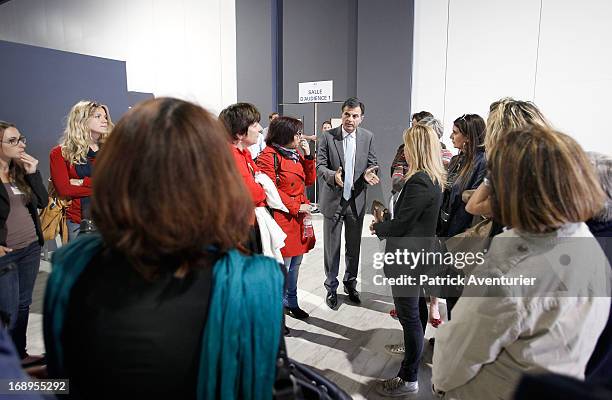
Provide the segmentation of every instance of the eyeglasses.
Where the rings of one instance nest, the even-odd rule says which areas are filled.
[[[19,138],[13,137],[6,141],[2,141],[2,142],[11,146],[17,146],[19,142],[23,143],[25,145],[27,141],[26,137],[24,136],[20,136]]]

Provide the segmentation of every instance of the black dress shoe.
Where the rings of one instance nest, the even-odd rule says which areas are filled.
[[[329,291],[327,294],[326,299],[326,304],[327,304],[329,308],[334,309],[337,305],[338,301],[337,298],[337,294],[338,293]]]
[[[303,310],[298,306],[299,307],[286,307],[287,313],[287,314],[292,316],[297,319],[303,320],[308,318],[309,314]]]
[[[358,291],[355,289],[349,289],[349,288],[345,286],[344,288],[344,292],[349,295],[348,296],[350,301],[357,304],[361,304]]]

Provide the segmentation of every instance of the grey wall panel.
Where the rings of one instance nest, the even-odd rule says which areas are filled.
[[[0,119],[16,123],[22,134],[28,137],[27,152],[39,160],[39,168],[45,177],[48,177],[50,149],[57,144],[64,128],[65,118],[73,104],[82,99],[91,99],[109,105],[113,120],[117,121],[128,108],[126,71],[124,62],[82,55],[3,41],[0,41],[0,59],[2,59],[2,69],[0,75]]]
[[[381,185],[369,191],[370,198],[387,198],[390,191],[389,166],[402,139],[401,133],[409,124],[411,109],[412,46],[413,38],[414,6],[413,0],[387,0],[383,2],[375,0],[268,0],[251,1],[236,0],[238,40],[238,96],[240,100],[252,100],[264,114],[266,101],[272,101],[277,93],[279,103],[294,103],[298,101],[298,82],[334,80],[334,100],[342,101],[351,96],[359,96],[366,105],[366,118],[361,126],[374,132],[380,167]],[[319,104],[317,121],[314,122],[313,105],[285,105],[280,111],[284,114],[304,118],[305,132],[312,132],[314,123],[318,128],[323,120],[340,116],[340,104]],[[275,42],[267,39],[278,31],[278,48],[264,49],[265,45],[272,46]],[[277,64],[267,64],[268,50],[272,56],[278,51]],[[265,54],[260,63],[251,63],[255,56]],[[265,89],[278,85],[278,90]],[[267,28],[276,21],[277,25]],[[248,74],[249,79],[241,79]],[[279,12],[277,20],[275,10]]]
[[[334,80],[334,100],[342,100],[356,94],[356,62],[357,40],[356,36],[357,0],[311,0],[307,1],[295,0],[284,0],[283,5],[283,102],[298,102],[298,82]]]
[[[362,124],[376,134],[376,149],[380,166],[379,176],[383,179],[382,189],[386,198],[390,192],[390,176],[389,169],[397,148],[402,142],[402,131],[409,126],[411,109],[411,91],[414,2],[409,0],[387,0],[383,2],[375,0],[358,0],[358,37],[359,45],[357,59],[357,94],[366,106],[366,118]]]
[[[273,74],[276,62],[274,48],[274,37],[273,32],[276,28],[276,23],[273,19],[273,7],[276,0],[236,0],[236,4],[237,76],[238,101],[250,102],[256,105],[262,115],[262,126],[267,126],[267,115],[277,109],[274,93],[276,89]]]

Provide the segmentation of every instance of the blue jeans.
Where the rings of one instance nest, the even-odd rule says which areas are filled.
[[[297,285],[299,272],[299,268],[303,258],[303,254],[298,256],[290,257],[284,257],[284,265],[287,271],[286,286],[285,295],[284,293],[283,303],[285,307],[294,308],[298,307],[297,292]]]
[[[7,313],[10,319],[8,328],[20,357],[24,358],[26,354],[26,333],[33,290],[40,264],[40,257],[41,247],[38,242],[34,242],[25,248],[19,249],[0,257],[0,311]]]
[[[74,240],[78,236],[80,229],[80,224],[68,220],[67,222],[68,232],[68,242],[70,242]]]

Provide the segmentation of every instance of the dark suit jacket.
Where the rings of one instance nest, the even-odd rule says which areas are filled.
[[[33,197],[27,205],[27,207],[33,219],[40,246],[44,245],[44,241],[40,221],[38,210],[44,208],[48,203],[48,194],[39,171],[34,172],[36,173],[26,175],[25,177],[26,181],[32,189]],[[6,246],[7,232],[6,221],[10,211],[10,203],[8,194],[3,184],[0,187],[0,245]]]
[[[341,126],[321,133],[318,140],[317,161],[316,165],[319,182],[319,191],[320,197],[319,208],[326,218],[332,218],[340,205],[344,189],[336,184],[334,175],[340,166],[345,170],[342,130]],[[377,165],[377,161],[373,141],[373,134],[368,130],[358,127],[356,131],[356,147],[353,186],[351,201],[355,201],[356,210],[359,216],[363,216],[365,212],[365,203],[367,183],[363,177],[365,170],[370,167]]]

